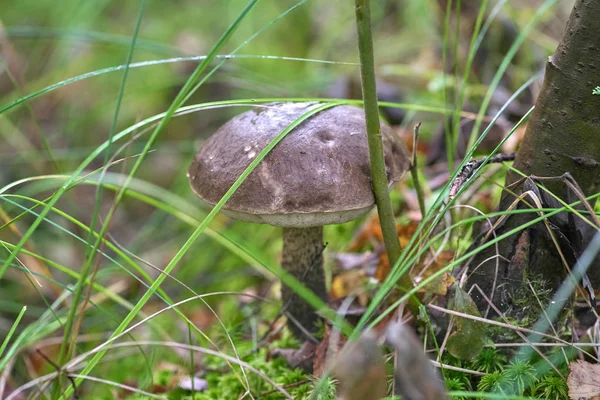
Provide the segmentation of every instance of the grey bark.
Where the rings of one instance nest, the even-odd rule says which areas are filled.
[[[586,196],[597,193],[600,188],[600,97],[592,94],[593,88],[600,84],[600,0],[577,0],[572,11],[563,36],[557,49],[547,62],[544,83],[513,166],[526,175],[549,177],[570,173]],[[566,276],[566,271],[546,228],[541,222],[524,232],[510,237],[499,243],[499,253],[509,261],[499,260],[499,267],[496,271],[496,259],[483,262],[496,254],[493,246],[481,252],[469,263],[471,270],[482,264],[469,278],[468,285],[478,284],[489,296],[493,290],[494,275],[496,279],[493,301],[502,311],[517,317],[524,311],[515,305],[515,297],[528,279],[538,278],[544,282],[546,288],[553,292]],[[549,221],[571,266],[589,241],[592,230],[572,215],[561,213]],[[545,206],[557,206],[557,202],[529,183],[529,188],[519,183],[521,175],[510,171],[506,178],[506,187],[511,186],[512,194],[505,190],[499,206],[499,210],[506,210],[518,194],[528,189],[537,190]],[[535,218],[536,214],[519,214],[511,216],[495,233],[500,235]],[[561,182],[556,181],[544,184],[547,188],[567,202],[576,200]],[[588,272],[593,285],[600,288],[600,267]],[[485,302],[474,290],[475,299],[482,310],[488,308]]]

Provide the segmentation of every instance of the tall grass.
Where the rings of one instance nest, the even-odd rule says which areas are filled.
[[[256,235],[247,235],[247,227],[219,218],[219,210],[270,150],[296,126],[316,112],[338,104],[362,104],[361,100],[327,98],[317,90],[343,72],[359,76],[351,5],[308,0],[286,3],[233,0],[212,8],[201,4],[202,12],[142,1],[126,5],[107,2],[88,4],[67,1],[54,8],[49,3],[29,4],[34,11],[27,25],[10,23],[21,20],[26,5],[9,7],[3,19],[5,36],[13,43],[29,42],[27,55],[32,75],[10,77],[16,89],[0,94],[0,123],[7,127],[2,136],[29,165],[19,170],[12,154],[0,160],[1,199],[0,243],[6,251],[0,266],[1,299],[12,307],[0,316],[16,314],[0,347],[0,371],[17,371],[15,382],[32,379],[16,361],[29,360],[25,351],[59,333],[60,348],[49,356],[61,369],[40,372],[40,392],[49,392],[44,383],[56,380],[50,398],[69,398],[91,372],[102,367],[113,380],[123,371],[118,364],[104,363],[106,353],[125,332],[138,347],[144,364],[139,381],[151,382],[159,342],[136,337],[145,326],[164,343],[191,342],[182,348],[221,354],[247,391],[252,391],[246,373],[256,373],[238,355],[239,340],[225,317],[221,327],[234,354],[192,321],[197,306],[184,308],[199,299],[217,316],[226,317],[212,293],[234,293],[256,282],[253,277],[242,276],[232,291],[216,277],[247,264],[269,279],[274,276],[293,289],[351,338],[376,325],[425,285],[505,237],[565,210],[572,211],[577,202],[558,209],[515,210],[463,218],[441,228],[445,214],[481,174],[478,170],[454,199],[447,201],[449,183],[427,200],[428,209],[414,236],[398,256],[387,279],[377,289],[357,327],[341,324],[333,311],[277,265],[278,240],[272,228],[258,227]],[[183,172],[197,147],[197,135],[203,138],[238,107],[259,106],[265,102],[310,100],[323,103],[285,129],[260,154],[210,212],[191,198]],[[384,302],[432,245],[482,219],[524,212],[543,212],[531,222],[462,255],[399,298]],[[380,106],[403,108],[424,119],[436,115],[453,117],[455,125],[447,129],[450,166],[458,121],[471,85],[471,65],[491,22],[506,2],[501,1],[485,21],[487,2],[481,4],[463,65],[455,64],[454,77],[444,75],[441,93],[416,94],[405,103],[379,102]],[[516,54],[557,1],[545,0],[524,25],[485,92],[465,160],[450,175],[450,182],[487,136],[489,127],[478,138],[475,134],[501,79],[511,67]],[[205,55],[184,56],[176,46],[152,34],[152,30],[176,32],[186,23],[203,42],[190,45]],[[376,56],[405,51],[415,45],[398,41],[393,48],[377,48],[386,18],[384,5],[373,2],[373,32]],[[459,36],[451,31],[448,12],[441,39],[444,58],[458,55]],[[153,174],[169,168],[169,151],[175,151],[180,178],[167,183],[153,183]],[[334,245],[345,246],[357,223],[331,229]],[[83,332],[96,332],[100,324],[107,335],[91,347],[77,344]],[[491,127],[508,106],[540,76],[533,72],[492,120]],[[149,254],[151,249],[161,249],[157,272],[132,252]],[[41,144],[36,142],[21,119],[37,124]],[[45,109],[60,122],[58,132],[42,116]],[[314,31],[328,34],[310,48],[311,26]],[[162,312],[153,317],[156,308],[175,313],[173,321],[160,319]],[[52,252],[51,240],[57,240],[55,248],[77,254],[71,258]],[[96,190],[92,203],[83,203],[86,186]],[[80,367],[74,384],[60,377]],[[111,285],[115,279],[130,282],[125,292]],[[460,396],[496,398],[488,394],[461,391]],[[129,229],[136,231],[131,239],[112,228]],[[34,285],[38,299],[27,298],[28,285]],[[446,93],[451,81],[459,90],[453,97]],[[32,260],[52,273],[32,268],[26,260]],[[38,302],[44,303],[41,315],[32,312]],[[287,96],[273,95],[268,89],[274,86]],[[225,90],[234,86],[233,96],[210,90]],[[46,290],[50,284],[59,290],[57,297]],[[372,117],[374,113],[372,97],[366,103]],[[49,159],[54,172],[42,172]],[[297,46],[285,50],[291,36]],[[179,72],[192,61],[196,68]],[[174,346],[167,346],[169,357],[175,355]],[[53,110],[53,102],[69,106]],[[186,324],[186,333],[182,335],[178,323]],[[193,340],[214,347],[193,346]],[[252,87],[253,79],[268,84]],[[68,142],[65,151],[59,147],[62,139]],[[84,64],[80,71],[71,57]],[[228,52],[229,43],[241,43]],[[118,130],[122,120],[130,126]],[[92,387],[109,385],[109,379]],[[202,15],[203,21],[195,21],[192,16]],[[526,121],[528,113],[513,129]],[[536,326],[540,333],[549,327]],[[30,281],[18,281],[24,274]],[[378,68],[377,56],[371,66]]]

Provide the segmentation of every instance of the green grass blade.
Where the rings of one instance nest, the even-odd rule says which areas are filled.
[[[57,360],[57,365],[62,366],[67,356],[71,353],[74,348],[78,332],[73,330],[73,326],[76,318],[82,318],[85,308],[78,314],[80,300],[84,290],[84,280],[87,279],[89,271],[91,267],[91,262],[85,262],[81,270],[80,279],[77,283],[73,294],[72,305],[65,324],[63,341],[60,348]],[[115,111],[111,127],[109,134],[108,145],[105,152],[103,173],[106,170],[113,138],[115,132],[129,71],[129,66],[132,60],[145,6],[145,0],[141,0],[133,36],[119,92]],[[102,193],[102,182],[100,178],[100,183],[96,192],[95,203],[89,230],[88,243],[91,245],[99,212]],[[55,399],[59,396],[61,387],[60,383],[60,379],[56,379],[51,398]],[[87,255],[88,259],[95,257],[97,248],[93,246]]]
[[[76,41],[96,43],[123,46],[131,46],[132,37],[125,35],[114,34],[103,32],[75,29],[49,27],[31,26],[26,26],[5,27],[5,32],[7,37],[18,38],[36,38],[34,39],[46,38],[60,40],[67,39],[70,41]],[[147,50],[166,55],[174,55],[181,54],[181,50],[174,46],[148,40],[137,38],[136,48]]]
[[[408,258],[416,252],[420,254],[426,249],[423,247],[419,253],[419,246],[414,245],[421,239],[428,236],[441,220],[444,214],[453,203],[454,199],[443,206],[443,204],[451,184],[461,170],[463,166],[471,157],[475,147],[483,140],[495,122],[508,106],[523,90],[534,82],[536,77],[533,77],[518,89],[498,112],[487,128],[479,138],[475,146],[471,147],[459,167],[456,169],[436,200],[429,210],[397,262],[386,279],[381,285],[357,326],[353,335],[357,335],[371,317],[385,297],[399,280],[403,273],[407,271],[410,266],[409,260],[416,261],[416,258]],[[476,172],[461,189],[455,199],[468,187],[468,183],[473,181],[478,175]],[[513,128],[513,132],[528,117],[529,113]],[[508,135],[488,157],[492,156],[509,136]],[[427,227],[422,235],[421,233],[425,226]],[[433,221],[429,223],[432,217]]]
[[[243,105],[253,105],[270,102],[293,101],[301,102],[310,101],[331,101],[331,99],[321,98],[286,98],[277,97],[273,98],[247,99],[218,101],[182,107],[176,111],[179,113],[186,113],[192,111],[236,104]],[[46,207],[52,207],[64,193],[72,187],[75,182],[79,179],[80,175],[87,166],[108,147],[109,142],[107,141],[100,145],[84,159],[71,175],[56,192],[48,202]],[[380,102],[380,105],[398,108],[403,108],[411,110],[436,113],[447,114],[452,113],[453,110],[438,107],[434,106]],[[131,133],[163,118],[167,114],[165,112],[147,118],[125,129],[114,136],[112,142],[122,139]],[[47,214],[49,208],[46,208],[32,224],[21,240],[16,249],[20,250],[39,225],[41,221]],[[0,189],[0,194],[4,193],[10,190],[34,179],[35,178],[26,178],[9,183]],[[15,253],[0,267],[0,279],[2,278],[12,260],[14,259]],[[338,104],[363,104],[360,100],[333,100]],[[47,176],[41,179],[49,178]]]
[[[116,66],[109,67],[86,73],[64,80],[46,87],[22,97],[16,99],[0,107],[0,114],[8,111],[19,105],[34,99],[40,96],[76,82],[102,75],[123,70],[128,66],[124,64]],[[225,55],[217,55],[213,58],[226,60],[231,59],[252,59],[275,60],[301,62],[336,65],[357,66],[358,63],[333,61],[307,58],[264,55],[255,55],[247,54],[241,55],[227,54]],[[129,65],[129,69],[190,61],[204,61],[209,56],[190,56],[188,57],[178,57],[154,60],[132,63]]]
[[[0,356],[1,358],[3,354],[19,323],[25,313],[27,309],[27,306],[23,306],[22,310],[21,311],[17,317],[15,321],[11,327],[0,347]],[[0,370],[2,370],[1,367]]]
[[[512,60],[529,34],[535,27],[538,23],[543,15],[553,6],[557,3],[557,0],[547,0],[540,5],[531,19],[519,34],[507,52],[496,72],[491,82],[488,90],[482,102],[470,136],[467,148],[472,148],[478,132],[493,95],[501,79]]]
[[[249,165],[226,193],[192,234],[164,269],[165,273],[159,276],[147,292],[143,296],[138,302],[132,311],[125,317],[120,325],[113,333],[112,338],[124,331],[136,314],[146,303],[165,278],[173,269],[220,210],[227,201],[248,176],[258,165],[263,159],[288,133],[301,123],[312,115],[327,108],[334,106],[336,104],[325,104],[314,108],[300,117],[274,138],[259,154]],[[319,298],[288,274],[282,274],[279,270],[279,274],[284,283],[293,287],[299,295],[317,309],[325,309],[326,306]],[[104,349],[96,354],[85,367],[81,374],[86,375],[91,371],[108,350]],[[64,396],[66,399],[71,394],[68,388]]]

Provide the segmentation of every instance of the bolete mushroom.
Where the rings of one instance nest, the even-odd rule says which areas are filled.
[[[375,202],[371,184],[369,157],[364,112],[360,107],[341,105],[324,110],[302,122],[275,146],[224,205],[223,212],[234,219],[283,227],[282,267],[323,300],[327,299],[323,267],[323,225],[344,223],[363,215],[374,207]],[[318,103],[271,103],[238,115],[225,124],[207,140],[196,155],[188,173],[191,187],[202,200],[212,205],[216,204],[257,155],[281,132]],[[282,285],[282,301],[292,322],[287,325],[296,338],[305,339],[304,331],[314,332],[318,317],[314,310],[288,287]],[[390,185],[400,180],[409,166],[409,155],[405,145],[385,123],[381,127],[388,181]]]

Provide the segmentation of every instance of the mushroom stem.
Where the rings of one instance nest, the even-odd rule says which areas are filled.
[[[283,227],[283,236],[282,267],[325,302],[327,297],[323,267],[323,259],[322,254],[324,247],[322,240],[323,236],[322,226],[299,228]],[[307,339],[305,331],[315,332],[318,316],[314,309],[294,292],[292,288],[282,285],[281,293],[284,307],[291,319],[289,319],[288,327],[294,336],[300,339]]]

